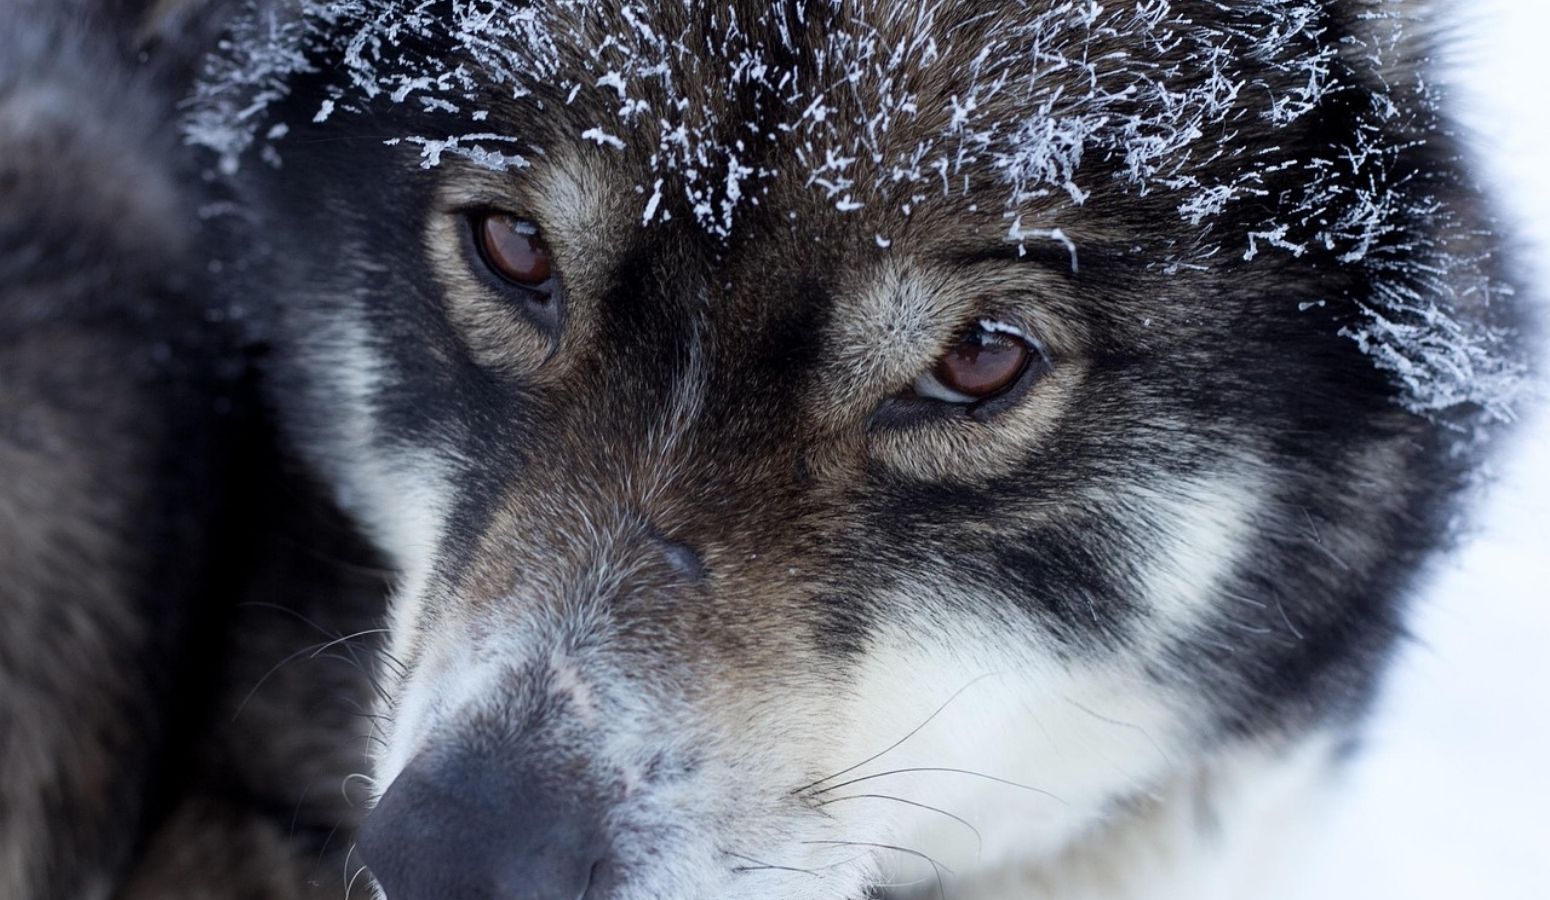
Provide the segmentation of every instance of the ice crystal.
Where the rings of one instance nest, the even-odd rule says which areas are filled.
[[[317,124],[377,104],[412,105],[436,130],[390,138],[419,147],[422,166],[435,167],[450,153],[495,170],[527,166],[523,134],[502,134],[488,118],[491,101],[558,88],[567,105],[586,95],[613,112],[578,128],[577,137],[608,151],[644,153],[655,176],[638,187],[642,226],[670,217],[670,194],[712,235],[728,236],[744,206],[760,203],[773,176],[757,146],[780,143],[805,168],[807,185],[843,213],[885,203],[907,216],[931,193],[966,193],[971,180],[993,178],[1004,190],[1008,241],[1060,241],[1079,265],[1078,245],[1059,227],[1026,225],[1033,207],[1045,221],[1055,201],[1077,208],[1114,189],[1166,202],[1198,236],[1189,249],[1158,264],[1165,271],[1196,270],[1273,251],[1300,257],[1315,249],[1367,272],[1378,286],[1364,306],[1368,321],[1346,333],[1403,387],[1407,407],[1430,415],[1466,405],[1506,419],[1525,378],[1487,311],[1501,290],[1484,275],[1488,260],[1431,190],[1395,162],[1439,125],[1434,91],[1424,83],[1385,84],[1382,76],[1406,53],[1407,0],[1365,0],[1367,30],[1335,40],[1327,32],[1325,4],[1308,0],[1244,0],[1199,13],[1201,4],[1051,0],[990,21],[956,21],[950,4],[893,0],[787,0],[760,6],[683,0],[677,17],[625,0],[554,0],[532,4],[479,0],[253,0],[201,80],[185,127],[189,141],[213,149],[229,175],[259,143],[261,157],[277,163],[288,123],[268,121],[299,75],[322,80],[326,97],[310,117]],[[1345,143],[1317,150],[1266,140],[1336,99],[1350,111]],[[1252,201],[1269,218],[1254,227],[1223,230],[1226,211]],[[1269,179],[1290,174],[1297,188],[1270,193]],[[724,122],[719,116],[754,109],[748,122]],[[686,23],[683,34],[662,31],[664,21]]]

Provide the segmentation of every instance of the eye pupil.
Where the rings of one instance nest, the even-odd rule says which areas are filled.
[[[942,384],[959,393],[976,398],[987,397],[1004,389],[1015,381],[1027,365],[1030,353],[1026,344],[1012,336],[996,332],[981,331],[964,339],[939,360],[935,374]]]
[[[483,216],[475,223],[481,254],[491,269],[504,278],[524,287],[539,288],[552,276],[552,263],[549,249],[540,237],[537,227],[531,222],[509,214],[491,213]]]

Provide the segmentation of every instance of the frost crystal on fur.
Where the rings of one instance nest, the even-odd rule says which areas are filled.
[[[315,124],[392,103],[422,115],[427,131],[384,138],[418,147],[422,167],[435,167],[451,154],[501,171],[528,165],[529,135],[501,133],[490,120],[491,106],[541,94],[613,112],[579,128],[576,137],[611,152],[643,154],[656,176],[639,186],[642,225],[669,219],[673,194],[709,234],[729,236],[742,209],[768,201],[764,147],[779,146],[807,170],[807,184],[842,212],[884,203],[907,215],[930,194],[966,194],[970,181],[993,177],[1004,187],[1009,242],[1059,240],[1080,257],[1059,213],[1121,193],[1166,204],[1197,231],[1197,240],[1160,265],[1201,268],[1275,252],[1299,257],[1314,250],[1377,275],[1380,289],[1365,308],[1369,321],[1346,332],[1403,386],[1406,407],[1430,415],[1466,406],[1506,419],[1525,380],[1488,311],[1498,288],[1485,273],[1488,261],[1467,234],[1439,240],[1453,214],[1426,188],[1427,173],[1403,170],[1391,135],[1411,133],[1421,143],[1439,122],[1435,99],[1427,84],[1384,80],[1410,42],[1405,0],[1369,0],[1365,35],[1330,39],[1322,5],[1311,0],[1242,0],[1194,17],[1185,2],[1054,0],[1001,21],[995,12],[969,17],[949,4],[887,0],[806,0],[744,5],[693,0],[669,7],[601,0],[558,0],[530,5],[490,0],[294,0],[254,6],[210,65],[187,118],[187,139],[217,152],[228,175],[252,149],[277,166],[287,123],[269,121],[297,77],[322,79],[326,98],[310,117]],[[1265,139],[1324,106],[1341,106],[1343,145],[1313,148]],[[1242,203],[1265,208],[1268,219],[1241,234],[1223,229],[1224,213]],[[900,141],[896,123],[932,124],[927,141]],[[562,68],[560,48],[586,47],[582,68]],[[1266,179],[1291,173],[1300,188],[1271,192]],[[748,121],[721,121],[720,109],[746,110]]]

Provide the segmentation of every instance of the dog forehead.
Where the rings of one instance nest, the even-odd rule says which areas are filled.
[[[1258,92],[1280,97],[1271,125],[1294,121],[1324,91],[1332,51],[1320,47],[1317,4],[1252,4],[1195,18],[1193,4],[1122,6],[1061,2],[936,4],[871,0],[655,4],[562,0],[528,6],[474,3],[418,5],[383,1],[305,20],[251,63],[205,83],[205,101],[190,120],[191,139],[231,153],[258,139],[249,121],[272,100],[266,86],[308,68],[295,46],[338,54],[342,80],[326,85],[312,124],[390,105],[404,133],[388,143],[418,147],[426,169],[456,156],[493,169],[519,169],[578,144],[638,161],[626,190],[641,224],[686,218],[720,238],[753,212],[787,211],[803,190],[842,214],[885,207],[907,217],[930,199],[971,194],[1006,213],[1009,235],[1050,230],[1030,205],[1082,207],[1090,195],[1177,191],[1192,224],[1215,214],[1237,193],[1235,164],[1247,160],[1266,128],[1249,126],[1201,140],[1223,122],[1260,116],[1242,98]],[[1202,160],[1225,170],[1203,174]]]
[[[252,4],[201,76],[183,124],[187,142],[215,151],[222,175],[236,178],[250,155],[278,169],[289,158],[339,148],[338,133],[370,121],[369,135],[393,147],[392,165],[432,169],[454,158],[500,171],[526,169],[542,154],[580,145],[608,155],[635,177],[617,189],[634,226],[685,221],[715,240],[769,217],[806,210],[810,201],[869,226],[880,209],[913,221],[921,206],[951,198],[1002,215],[1002,234],[1014,243],[1069,238],[1078,249],[1089,239],[1066,224],[1101,217],[1112,233],[1134,233],[1163,273],[1216,270],[1273,255],[1378,280],[1348,336],[1403,388],[1402,405],[1431,416],[1469,404],[1504,420],[1528,384],[1505,326],[1486,309],[1499,290],[1488,254],[1470,240],[1418,235],[1420,224],[1468,214],[1433,191],[1451,180],[1420,135],[1437,124],[1436,96],[1416,64],[1428,32],[1411,3],[1371,15],[1319,0],[1107,4],[1061,0],[943,3],[888,0],[642,3],[617,0],[551,0],[541,3],[298,0],[295,4]],[[840,237],[898,244],[901,235],[876,228]],[[1429,293],[1419,310],[1413,305],[1418,283]]]
[[[632,200],[634,218],[642,225],[688,219],[712,236],[728,239],[743,220],[799,215],[814,206],[858,219],[882,209],[908,219],[923,205],[973,194],[987,210],[1018,211],[1085,194],[1073,181],[1086,143],[1104,128],[1113,142],[1139,137],[1147,155],[1162,158],[1188,137],[1178,123],[1157,123],[1152,135],[1131,114],[1135,60],[1158,56],[1160,36],[1132,37],[1126,17],[1096,19],[1096,11],[1077,4],[753,3],[626,4],[561,2],[538,7],[518,28],[505,20],[482,41],[464,40],[455,50],[459,71],[483,83],[490,109],[477,110],[482,132],[422,142],[428,152],[469,156],[481,164],[526,166],[545,155],[585,148],[610,156],[613,189]],[[1184,116],[1199,117],[1221,99],[1208,91],[1176,98]],[[503,142],[525,151],[520,160],[498,151]]]
[[[1026,104],[1031,88],[1010,89],[1010,81],[1041,81],[1037,91],[1078,96],[1061,85],[1082,75],[1049,71],[1039,78],[1025,42],[1037,34],[1054,51],[1089,37],[1090,25],[1067,4],[961,4],[948,10],[931,3],[701,3],[653,5],[557,3],[535,14],[533,29],[504,33],[529,73],[516,95],[484,119],[496,133],[518,134],[531,153],[512,176],[539,185],[546,217],[611,257],[648,247],[680,286],[751,301],[816,290],[841,299],[868,288],[875,268],[904,242],[915,258],[965,256],[1008,241],[1060,239],[1058,229],[1028,225],[1075,219],[1066,190],[1019,191],[1011,157],[983,152],[993,142],[1012,144],[1023,119],[1041,114]],[[481,72],[502,84],[502,68],[482,57]],[[852,272],[845,285],[825,283],[827,273]]]

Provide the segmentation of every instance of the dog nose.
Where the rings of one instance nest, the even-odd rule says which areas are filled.
[[[516,761],[469,751],[450,756],[421,757],[395,779],[361,828],[358,845],[362,856],[388,900],[601,900],[608,847],[604,829],[605,808],[597,794],[571,778],[521,771]]]

